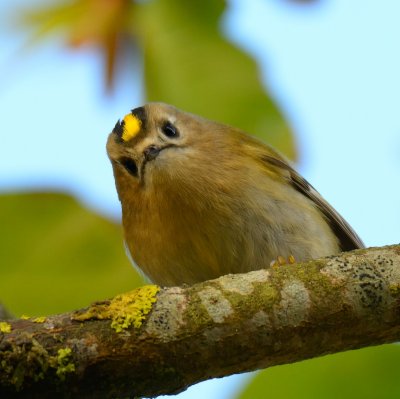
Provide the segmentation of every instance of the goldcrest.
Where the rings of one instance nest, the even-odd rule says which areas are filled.
[[[124,237],[127,250],[134,263],[154,283],[164,286],[196,283],[230,273],[241,273],[268,267],[271,261],[286,259],[303,261],[363,247],[363,243],[349,225],[290,164],[280,153],[264,143],[235,128],[214,122],[161,103],[150,103],[133,110],[116,124],[108,139],[107,150],[113,168],[118,195],[121,202]]]

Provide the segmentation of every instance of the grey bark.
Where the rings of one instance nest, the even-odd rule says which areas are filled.
[[[176,393],[199,381],[301,360],[335,352],[398,341],[400,337],[400,245],[359,250],[301,264],[279,266],[239,275],[229,275],[189,287],[177,287],[160,289],[153,304],[143,313],[138,323],[136,309],[147,309],[145,291],[138,291],[132,296],[139,299],[133,303],[133,324],[129,325],[121,314],[116,315],[115,299],[94,304],[84,310],[49,317],[43,322],[28,320],[13,320],[9,322],[11,331],[0,333],[0,397],[15,398],[48,398],[59,397],[104,398],[135,396],[153,397],[158,395]]]

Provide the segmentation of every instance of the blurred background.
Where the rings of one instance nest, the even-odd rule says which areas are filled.
[[[370,247],[399,242],[400,208],[400,59],[398,45],[400,34],[400,3],[394,0],[250,0],[207,0],[190,2],[182,0],[15,0],[0,3],[0,301],[14,314],[43,315],[71,310],[144,284],[125,258],[120,225],[120,210],[111,169],[105,151],[106,138],[116,122],[133,108],[148,101],[161,101],[171,103],[184,110],[239,127],[272,144],[296,162],[298,169],[349,222]],[[396,344],[338,354],[249,374],[201,383],[180,394],[178,398],[262,398],[266,396],[284,398],[399,398],[398,368],[400,353]]]

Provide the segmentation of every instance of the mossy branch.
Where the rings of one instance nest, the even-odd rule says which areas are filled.
[[[350,252],[302,264],[286,265],[239,275],[230,275],[188,287],[160,288],[156,286],[146,286],[106,301],[96,303],[83,310],[34,320],[12,320],[0,324],[0,398],[49,398],[58,397],[105,398],[136,396],[150,397],[178,392],[199,381],[301,360],[339,351],[392,342],[400,341],[400,246],[389,246]]]

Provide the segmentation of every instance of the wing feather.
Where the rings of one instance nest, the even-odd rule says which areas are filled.
[[[342,251],[348,251],[359,248],[364,248],[364,244],[360,238],[351,227],[335,210],[329,203],[325,201],[321,195],[315,190],[313,186],[290,166],[285,160],[269,155],[263,155],[262,160],[276,167],[288,171],[290,182],[294,188],[315,203],[317,207],[324,216],[333,231],[337,237]]]

